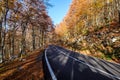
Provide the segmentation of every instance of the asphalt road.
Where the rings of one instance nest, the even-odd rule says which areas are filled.
[[[54,80],[58,79],[56,80],[120,80],[120,64],[108,62],[101,59],[99,59],[92,57],[83,55],[69,50],[67,50],[63,48],[58,46],[50,45],[45,51],[47,59],[52,70],[54,75],[55,75],[56,79],[54,79]],[[47,65],[45,64],[44,65],[44,69],[46,77],[45,79],[48,80],[52,80],[52,78],[50,76],[50,72]],[[45,56],[44,57],[44,64],[45,62],[46,64]]]

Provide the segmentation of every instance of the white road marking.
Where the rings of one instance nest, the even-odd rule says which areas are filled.
[[[52,78],[52,80],[57,80],[57,79],[51,67],[47,57],[47,51],[48,47],[45,51],[45,58],[49,71]]]
[[[114,78],[116,78],[120,80],[120,77],[116,76],[115,76],[104,71],[100,69],[94,67],[88,64],[81,61],[80,60],[68,55],[63,51],[59,50],[58,48],[54,47],[57,51],[61,52],[63,55],[67,56],[76,61],[88,66],[89,67],[97,70],[101,72],[110,76]]]

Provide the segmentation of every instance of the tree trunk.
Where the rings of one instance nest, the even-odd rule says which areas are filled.
[[[33,25],[32,30],[32,41],[33,39],[32,43],[33,49],[34,51],[36,49],[35,44],[35,33],[34,29],[35,30]]]
[[[120,10],[118,10],[118,14],[119,20],[119,26],[120,24]]]
[[[2,58],[2,20],[0,20],[0,62],[1,64],[3,59]]]
[[[20,58],[22,59],[23,54],[26,55],[26,43],[25,39],[26,35],[26,29],[27,23],[23,23],[22,28],[22,38],[21,43],[21,47],[20,51],[21,49],[20,54]]]
[[[14,58],[14,48],[15,42],[14,44],[15,36],[15,27],[14,27],[12,32],[11,45],[11,51],[12,55],[11,53],[12,58]]]
[[[41,26],[39,26],[39,33],[38,38],[39,36],[38,40],[39,38],[38,45],[39,43],[39,48],[41,48],[41,35],[42,29],[41,31]]]
[[[0,53],[1,51],[2,60],[0,61],[4,62],[5,54],[4,52],[5,48],[5,44],[6,32],[6,27],[7,23],[6,25],[7,21],[7,17],[9,9],[8,4],[8,0],[5,0],[5,13],[3,18],[3,22],[0,23],[4,23],[4,29],[2,29],[1,36],[1,48]]]

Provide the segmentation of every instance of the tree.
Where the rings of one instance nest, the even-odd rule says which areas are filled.
[[[48,32],[52,31],[53,27],[52,29],[53,26],[51,18],[48,15],[46,9],[45,2],[42,0],[1,0],[0,3],[0,58],[1,62],[3,62],[7,60],[14,60],[16,57],[21,59],[22,60],[24,54],[26,56],[28,51],[32,51],[36,49],[41,48],[44,46],[45,46],[47,39],[46,37]]]
[[[112,34],[116,34],[118,33],[114,33],[111,29],[115,30],[115,31],[117,30],[112,28],[113,26],[112,24],[118,22],[117,24],[120,23],[120,11],[119,13],[120,5],[120,0],[73,0],[71,4],[68,12],[67,13],[67,14],[56,29],[56,33],[62,36],[58,39],[63,42],[69,42],[63,44],[66,45],[70,46],[75,49],[87,49],[91,51],[92,52],[98,51],[102,52],[104,54],[106,54],[106,51],[108,54],[112,52],[110,52],[110,48],[114,49],[115,50],[114,47],[111,46],[112,43],[111,42],[112,37],[115,37],[115,35],[112,35]],[[118,25],[114,24],[114,27],[117,28]],[[104,46],[107,44],[107,48]],[[100,30],[103,30],[103,32],[101,31],[100,33]],[[68,38],[67,40],[65,39],[66,37]],[[77,47],[80,45],[82,47]],[[119,52],[118,51],[114,51],[117,52]],[[111,35],[109,35],[110,34],[111,32]],[[102,38],[100,37],[103,36]],[[105,42],[106,44],[104,44]],[[103,50],[103,52],[101,51]]]

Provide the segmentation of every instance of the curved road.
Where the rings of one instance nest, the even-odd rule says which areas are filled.
[[[98,59],[93,57],[87,56],[71,51],[70,51],[58,46],[50,45],[45,51],[44,60],[46,64],[44,64],[45,75],[45,79],[48,80],[120,80],[120,64],[108,62],[101,59]]]

